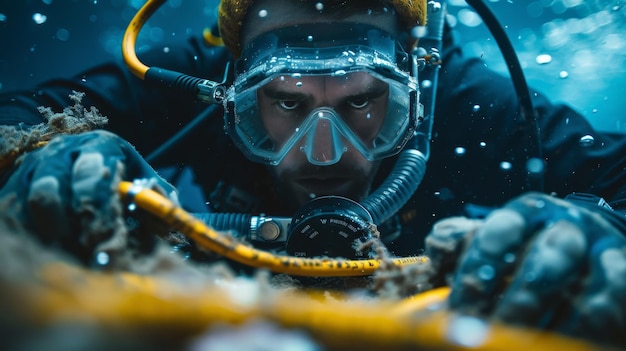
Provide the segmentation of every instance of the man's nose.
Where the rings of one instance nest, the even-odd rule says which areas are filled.
[[[334,126],[331,120],[326,117],[318,117],[314,127],[312,128],[308,134],[305,150],[309,162],[316,165],[331,165],[339,161],[343,152],[343,147],[340,134]]]

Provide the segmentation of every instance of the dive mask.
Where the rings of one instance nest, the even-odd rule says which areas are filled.
[[[235,65],[235,81],[226,94],[226,129],[235,143],[250,160],[276,166],[293,149],[303,151],[311,163],[317,165],[330,165],[336,163],[349,148],[354,148],[371,161],[391,156],[399,152],[412,136],[417,126],[419,95],[416,78],[409,74],[410,59],[391,35],[373,26],[352,23],[303,25],[275,30],[261,35],[250,42]]]

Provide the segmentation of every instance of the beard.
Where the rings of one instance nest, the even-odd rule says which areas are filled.
[[[290,211],[295,211],[311,200],[318,197],[332,195],[345,197],[360,203],[369,193],[380,162],[362,162],[357,164],[350,162],[341,162],[328,166],[318,166],[306,162],[293,166],[278,165],[270,168],[270,172],[274,178],[278,195]]]

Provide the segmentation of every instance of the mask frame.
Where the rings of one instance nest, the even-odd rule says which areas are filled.
[[[339,126],[338,130],[367,160],[375,160],[392,156],[400,152],[414,133],[422,116],[417,79],[411,73],[409,56],[392,36],[378,28],[369,25],[350,23],[334,23],[327,26],[318,34],[320,25],[301,25],[279,29],[263,34],[251,41],[235,64],[236,79],[226,93],[225,106],[225,128],[237,147],[252,161],[272,165],[278,164],[295,144],[295,139],[290,141],[287,149],[282,144],[279,150],[269,138],[255,105],[257,104],[257,90],[280,76],[298,77],[303,76],[347,76],[352,73],[365,72],[389,85],[389,99],[391,103],[380,131],[381,140],[389,140],[388,145],[379,141],[374,149],[368,147],[352,136],[348,129]],[[313,164],[331,164],[333,163],[312,161]],[[317,33],[314,39],[307,33]]]

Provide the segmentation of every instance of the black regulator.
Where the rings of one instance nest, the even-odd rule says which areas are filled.
[[[372,238],[377,236],[377,230],[368,211],[360,204],[350,199],[338,196],[323,196],[310,201],[295,214],[290,225],[286,245],[286,251],[291,255],[301,257],[323,256],[353,258],[367,258],[367,251],[360,250],[360,245]]]

